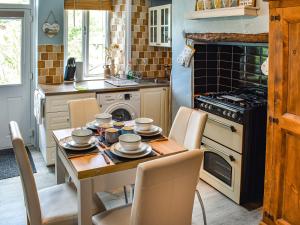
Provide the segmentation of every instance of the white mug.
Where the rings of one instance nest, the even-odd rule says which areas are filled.
[[[83,62],[76,62],[76,71],[75,80],[78,81],[82,81],[84,77],[83,76]]]

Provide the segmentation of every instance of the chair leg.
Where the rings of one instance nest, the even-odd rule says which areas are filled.
[[[123,188],[125,199],[125,203],[128,204],[128,201],[127,190],[126,186],[123,186]]]
[[[207,224],[206,214],[203,202],[200,194],[198,190],[196,188],[196,193],[202,210],[202,212],[204,224],[204,225],[208,225]]]
[[[133,184],[131,184],[131,191],[132,203],[134,198],[135,185]]]
[[[28,216],[26,216],[27,220],[27,225],[30,225],[30,222]]]

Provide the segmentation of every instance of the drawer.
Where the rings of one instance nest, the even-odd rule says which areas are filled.
[[[46,113],[51,112],[67,112],[68,110],[68,103],[71,99],[72,100],[87,98],[95,98],[95,93],[80,93],[82,94],[63,95],[56,96],[52,96],[46,97],[45,111]]]
[[[47,113],[46,116],[46,129],[53,131],[51,130],[65,129],[70,127],[69,118],[69,112],[58,112],[54,113]]]
[[[217,142],[223,145],[240,153],[242,153],[243,145],[243,125],[228,120],[212,114],[209,114],[208,118],[204,132],[204,136]]]

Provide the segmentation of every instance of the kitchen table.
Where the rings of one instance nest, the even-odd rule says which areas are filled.
[[[56,143],[56,162],[55,171],[57,184],[65,183],[65,175],[68,174],[72,179],[77,189],[78,203],[78,225],[92,225],[92,200],[95,193],[100,192],[107,191],[127,185],[135,183],[136,171],[138,164],[150,160],[154,160],[162,157],[166,157],[186,151],[182,146],[171,140],[160,141],[162,140],[151,142],[150,144],[157,154],[156,156],[124,162],[116,164],[107,157],[106,161],[102,153],[87,154],[79,157],[69,158],[64,149],[59,145],[59,141],[70,136],[73,129],[65,129],[63,130],[59,130],[53,131],[53,136]],[[109,164],[107,161],[108,158]]]

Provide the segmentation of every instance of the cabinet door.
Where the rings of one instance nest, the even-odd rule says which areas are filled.
[[[171,47],[171,5],[167,5],[167,6],[160,8],[160,14],[159,12],[160,18],[160,35],[159,37],[161,46],[167,47]]]
[[[264,210],[264,223],[268,224],[289,225],[300,225],[300,136],[300,56],[300,7],[291,7],[289,8],[275,8],[270,11],[271,16],[270,35],[270,49],[269,104],[268,148],[267,148],[265,193]]]
[[[150,8],[149,11],[149,44],[152,45],[156,45],[158,41],[158,37],[157,39],[158,33],[158,9],[154,8]]]
[[[165,135],[167,135],[168,131],[168,92],[167,88],[156,88],[154,89],[147,89],[141,90],[141,116],[144,117],[152,118],[154,120],[154,124],[161,127],[163,130]]]

